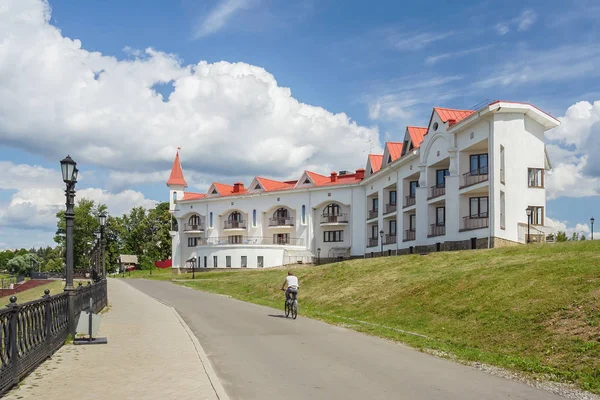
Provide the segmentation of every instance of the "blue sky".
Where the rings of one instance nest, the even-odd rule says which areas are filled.
[[[211,181],[248,181],[257,174],[286,179],[305,169],[354,169],[364,165],[370,142],[376,152],[385,140],[401,140],[406,124],[425,125],[433,105],[468,109],[483,101],[501,99],[530,102],[564,121],[562,127],[547,136],[555,171],[549,178],[548,215],[559,228],[586,232],[585,224],[597,209],[600,191],[600,164],[592,157],[600,147],[600,76],[600,4],[591,0],[558,1],[449,1],[405,2],[240,0],[190,1],[50,0],[8,0],[8,11],[0,12],[0,54],[8,55],[0,63],[0,80],[10,83],[0,93],[0,161],[14,176],[0,181],[0,248],[43,243],[51,240],[58,197],[49,177],[67,151],[81,163],[83,194],[113,206],[117,214],[140,202],[147,205],[167,198],[163,177],[178,145],[183,147],[182,158],[191,190],[204,190]],[[237,152],[226,166],[219,162],[221,144],[239,139],[258,150],[244,154]],[[344,155],[328,147],[333,137],[349,143]],[[285,148],[279,158],[261,148]],[[22,223],[30,214],[39,215],[38,223]],[[17,24],[21,15],[33,16],[24,24]],[[54,200],[31,200],[32,195]],[[189,79],[202,74],[201,83]],[[301,103],[313,107],[299,111]]]

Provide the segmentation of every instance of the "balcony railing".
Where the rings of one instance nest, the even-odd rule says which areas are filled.
[[[431,224],[430,227],[430,232],[428,236],[431,237],[441,236],[445,235],[445,225],[437,224]]]
[[[430,188],[430,192],[428,198],[429,199],[431,199],[445,195],[445,185],[443,184],[440,184],[433,186]]]
[[[384,243],[382,244],[386,245],[395,244],[397,240],[396,234],[386,234],[384,237]]]
[[[488,167],[483,167],[469,172],[462,175],[463,179],[463,183],[460,188],[462,188],[474,185],[488,180],[489,178],[488,171]]]
[[[230,221],[229,220],[224,222],[224,229],[245,229],[248,227],[247,226],[246,222],[241,220],[237,221],[238,220]]]
[[[395,202],[391,203],[389,203],[385,205],[384,212],[384,214],[387,214],[395,212],[397,210],[397,206]]]
[[[210,238],[206,239],[202,238],[198,238],[197,245],[200,246],[234,245],[287,245],[298,246],[303,245],[303,238],[275,237],[245,236],[237,235],[234,236],[227,236]]]
[[[378,209],[373,209],[375,210],[369,210],[368,213],[368,219],[378,218]]]
[[[191,224],[185,223],[184,226],[184,231],[204,231],[205,227],[205,224],[203,223],[195,224]]]
[[[463,217],[463,226],[461,230],[462,231],[472,230],[486,228],[489,226],[489,218],[487,213],[480,214],[470,216]]]
[[[269,225],[270,227],[283,226],[294,226],[294,221],[292,218],[280,217],[269,218]]]
[[[406,230],[405,233],[404,240],[402,241],[409,241],[416,240],[416,231],[414,230]]]
[[[367,247],[377,247],[378,245],[378,238],[368,238]]]
[[[416,198],[414,194],[412,194],[408,196],[405,196],[405,200],[404,207],[408,207],[412,206],[416,204]]]
[[[348,217],[346,213],[341,213],[337,214],[322,214],[321,217],[321,224],[336,223],[348,223]]]

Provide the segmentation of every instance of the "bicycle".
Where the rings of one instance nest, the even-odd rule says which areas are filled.
[[[285,315],[286,318],[288,318],[290,312],[294,321],[297,317],[298,307],[297,294],[292,292],[291,294],[291,298],[288,300],[286,299],[284,307]]]

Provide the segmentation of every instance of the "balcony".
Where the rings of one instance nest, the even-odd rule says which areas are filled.
[[[348,217],[346,213],[339,213],[337,214],[322,214],[320,224],[323,225],[331,225],[344,224],[348,224]]]
[[[224,228],[225,230],[238,229],[247,229],[247,225],[245,221],[241,220],[237,220],[229,221],[229,220],[224,222]]]
[[[482,182],[488,181],[489,177],[488,172],[488,167],[483,167],[469,172],[462,175],[462,184],[460,187],[461,189],[467,187],[475,185]]]
[[[439,224],[431,224],[430,227],[430,231],[428,237],[434,237],[441,236],[445,235],[445,225]]]
[[[397,206],[395,202],[392,203],[389,203],[385,205],[384,210],[384,216],[385,214],[389,214],[397,211]]]
[[[443,184],[437,184],[439,185],[432,186],[429,193],[428,200],[439,197],[445,195],[445,185]]]
[[[489,227],[489,218],[487,213],[483,213],[481,214],[463,217],[463,226],[459,231],[466,231],[486,228]]]
[[[368,213],[367,219],[371,219],[379,217],[378,216],[378,209],[373,209],[375,210],[369,210]]]
[[[293,227],[294,225],[294,221],[292,218],[280,217],[269,218],[269,225],[268,225],[270,228],[275,227]]]
[[[404,208],[408,207],[413,206],[416,204],[416,199],[415,194],[412,194],[408,196],[405,196]]]
[[[383,244],[386,245],[395,244],[397,240],[396,234],[386,234],[384,237],[384,239]]]
[[[378,245],[378,238],[368,238],[367,247],[367,248],[372,247],[377,247]]]
[[[416,231],[414,230],[406,230],[405,233],[404,240],[403,240],[404,242],[416,240]]]
[[[203,232],[205,229],[205,227],[204,223],[196,224],[191,224],[185,223],[184,226],[184,232],[191,233],[199,232]]]
[[[233,245],[284,245],[299,246],[303,245],[303,238],[275,237],[245,236],[235,236],[228,236],[204,239],[205,238],[198,238],[198,245],[203,246]]]

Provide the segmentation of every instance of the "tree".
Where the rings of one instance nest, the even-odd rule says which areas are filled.
[[[585,235],[582,234],[580,237],[580,241],[586,240],[587,239]]]
[[[7,268],[10,273],[18,275],[23,275],[27,274],[30,270],[30,258],[29,254],[25,254],[21,255],[18,255],[12,258],[7,264]]]
[[[556,240],[558,242],[566,242],[568,239],[566,234],[564,231],[560,231],[557,233]]]

